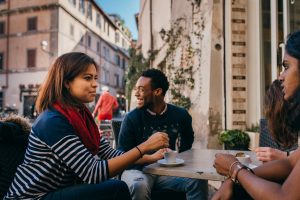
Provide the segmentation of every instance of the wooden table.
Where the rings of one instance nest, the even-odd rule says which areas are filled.
[[[261,165],[261,162],[257,160],[254,152],[248,151],[242,151],[224,150],[202,149],[192,149],[178,154],[178,158],[185,160],[183,165],[170,167],[162,166],[158,163],[154,163],[144,167],[143,172],[147,173],[159,175],[173,176],[193,178],[198,179],[202,179],[218,181],[222,181],[226,178],[218,174],[213,166],[214,161],[216,153],[230,153],[234,155],[238,152],[243,152],[251,157],[252,165],[257,165],[255,166]]]

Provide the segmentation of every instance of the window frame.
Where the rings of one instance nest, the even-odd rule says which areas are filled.
[[[4,70],[4,52],[0,52],[0,71]]]
[[[27,68],[36,68],[37,61],[36,63],[37,55],[37,49],[34,48],[30,48],[29,50],[28,48],[26,53],[28,54],[26,55],[27,61]],[[31,55],[29,54],[34,53]]]
[[[27,31],[37,31],[38,27],[38,20],[37,16],[33,16],[35,17],[28,17],[27,20]]]
[[[5,31],[5,27],[6,29],[5,24],[6,26],[5,22],[6,21],[0,21],[0,35],[4,35],[6,30]],[[1,31],[2,29],[2,33]]]

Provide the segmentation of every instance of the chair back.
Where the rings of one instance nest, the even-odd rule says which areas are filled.
[[[269,132],[267,124],[267,120],[265,119],[261,119],[260,122],[260,133],[259,146],[262,147],[270,147],[282,150],[283,151],[293,151],[297,149],[298,148],[298,144],[296,140],[295,143],[291,148],[288,149],[282,147],[276,143]]]
[[[279,145],[275,143],[275,142],[269,132],[267,124],[267,120],[265,119],[260,119],[260,131],[259,146],[262,147],[270,147],[274,148],[279,149]]]
[[[119,147],[118,144],[118,138],[122,122],[122,120],[112,120],[112,126],[115,139],[115,148],[117,149]]]
[[[21,128],[17,125],[11,122],[0,122],[0,199],[2,199],[7,192],[10,185],[13,180],[16,171],[19,164],[23,163],[25,152],[27,147],[28,141],[28,133],[24,133]]]

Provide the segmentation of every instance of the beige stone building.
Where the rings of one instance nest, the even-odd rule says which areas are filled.
[[[124,93],[124,72],[128,64],[128,56],[127,49],[129,48],[131,40],[130,32],[119,23],[117,17],[111,18],[92,0],[0,0],[0,108],[7,106],[16,108],[20,114],[30,115],[32,106],[35,98],[37,89],[42,82],[49,67],[54,60],[61,54],[73,51],[78,51],[86,53],[95,59],[99,66],[100,70],[99,82],[100,86],[106,85],[110,88],[113,94]]]
[[[188,106],[193,118],[193,125],[196,135],[195,147],[202,148],[218,147],[216,136],[222,129],[246,129],[254,125],[258,125],[259,121],[263,117],[263,101],[265,92],[274,79],[276,79],[281,70],[281,62],[284,45],[284,40],[289,33],[298,29],[300,25],[300,2],[292,0],[180,0],[141,0],[140,2],[138,46],[147,58],[148,51],[157,52],[151,66],[160,68],[167,73],[171,84],[171,89],[166,98],[170,101],[176,101]]]

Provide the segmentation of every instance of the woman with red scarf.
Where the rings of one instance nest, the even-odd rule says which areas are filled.
[[[150,137],[147,141],[126,152],[119,151],[111,148],[106,140],[100,136],[98,129],[91,114],[84,104],[94,101],[97,85],[97,66],[93,59],[82,53],[68,53],[59,57],[55,62],[49,71],[46,79],[39,92],[36,104],[36,108],[40,114],[33,125],[29,138],[29,143],[26,152],[24,162],[19,166],[14,179],[6,196],[4,199],[61,199],[65,200],[72,199],[87,199],[91,200],[106,199],[131,199],[127,186],[124,182],[117,180],[110,180],[110,178],[115,176],[130,165],[136,163],[154,162],[163,157],[161,148],[169,147],[169,139],[165,133],[159,132]],[[159,150],[151,155],[143,155],[154,150]]]

